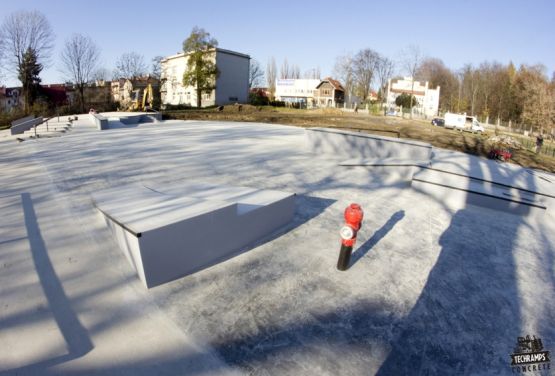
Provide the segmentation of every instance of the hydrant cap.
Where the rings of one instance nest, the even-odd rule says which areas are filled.
[[[346,208],[345,213],[345,219],[347,223],[355,224],[358,225],[362,221],[364,213],[359,204],[353,203]]]

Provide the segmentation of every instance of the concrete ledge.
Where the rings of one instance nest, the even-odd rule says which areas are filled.
[[[433,197],[453,209],[461,209],[468,205],[474,205],[521,215],[536,214],[544,214],[547,208],[546,197],[533,192],[471,177],[428,168],[424,168],[414,174],[412,184],[413,189]]]
[[[112,231],[120,247],[146,287],[150,288],[195,272],[232,257],[244,250],[255,242],[271,234],[291,221],[294,214],[294,194],[284,192],[225,186],[203,185],[184,185],[163,191],[147,186],[136,185],[113,189],[97,193],[93,197],[94,204],[104,216],[106,224]]]
[[[412,159],[392,158],[355,158],[344,161],[339,164],[341,166],[406,166],[425,167],[430,166],[431,162],[428,160],[423,160],[421,161]]]
[[[91,114],[89,115],[96,126],[98,130],[104,130],[108,129],[108,119],[105,117],[99,114]]]
[[[309,150],[315,153],[326,153],[348,158],[396,158],[428,161],[431,157],[432,147],[430,144],[414,141],[374,135],[363,134],[355,132],[325,128],[308,128],[305,133]]]

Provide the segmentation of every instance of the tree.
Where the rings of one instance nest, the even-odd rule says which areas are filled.
[[[74,83],[78,90],[80,103],[82,111],[85,112],[85,100],[84,91],[86,84],[93,78],[93,73],[97,67],[100,54],[100,50],[90,37],[79,34],[75,34],[65,41],[64,48],[61,53],[62,70],[70,80]]]
[[[162,71],[161,66],[161,61],[165,58],[162,56],[155,56],[152,60],[151,76],[159,80],[160,80]]]
[[[113,75],[114,78],[119,78],[134,79],[146,75],[147,71],[147,67],[144,61],[144,57],[136,52],[129,52],[121,55],[119,59],[117,60],[115,69]]]
[[[403,56],[402,61],[403,65],[407,72],[412,78],[411,92],[414,93],[414,85],[416,77],[417,70],[420,64],[422,57],[421,51],[418,46],[414,45],[409,45],[402,53]],[[412,109],[413,105],[413,96],[411,96],[411,103],[410,108]],[[411,110],[410,117],[412,119],[412,112]]]
[[[214,58],[215,50],[218,44],[217,40],[211,37],[209,33],[202,28],[194,27],[189,37],[183,43],[183,49],[186,55],[188,55],[186,72],[183,77],[183,86],[192,86],[196,88],[197,98],[197,107],[201,108],[202,102],[202,93],[211,93],[215,88],[215,82],[219,74]]]
[[[402,93],[395,99],[395,103],[397,106],[401,106],[404,108],[411,108],[414,106],[416,99],[414,96],[406,93]]]
[[[378,63],[379,59],[379,53],[367,48],[358,52],[354,57],[352,61],[353,67],[353,79],[356,89],[363,101],[367,99],[371,90],[371,86]]]
[[[546,74],[545,73],[546,69],[543,65],[527,66],[524,65],[520,67],[516,84],[518,89],[520,102],[522,105],[522,113],[521,118],[522,122],[541,131],[547,128],[552,128],[552,122],[555,115],[555,109],[554,105],[555,101],[554,94],[551,88]]]
[[[257,60],[253,59],[250,61],[249,76],[249,88],[255,87],[259,87],[262,83],[264,78],[264,73],[260,64]]]
[[[92,74],[91,82],[92,81],[108,81],[111,79],[111,75],[109,70],[103,67],[102,67],[95,69],[95,70]]]
[[[43,67],[47,64],[53,47],[54,35],[51,27],[48,21],[44,15],[37,11],[19,11],[9,15],[4,21],[0,27],[0,56],[3,56],[6,63],[1,65],[6,67],[18,76],[19,80],[31,77],[24,71],[28,69],[25,65],[32,53],[35,63]],[[33,82],[22,82],[23,94],[24,98],[30,95],[24,91],[33,87]]]
[[[267,63],[266,72],[266,80],[268,87],[268,89],[270,93],[272,98],[270,99],[273,99],[275,93],[277,73],[277,69],[275,59],[274,57],[271,57],[269,62]]]
[[[280,78],[282,79],[286,79],[290,78],[291,73],[287,59],[285,58],[281,66],[280,71]]]
[[[345,92],[349,99],[348,98],[347,102],[351,103],[351,98],[354,93],[354,82],[353,61],[353,57],[350,53],[342,56],[337,56],[333,71],[336,78],[338,78],[343,84]]]
[[[453,71],[446,67],[442,60],[435,58],[429,57],[424,59],[423,59],[416,71],[415,76],[423,80],[428,81],[430,87],[435,88],[440,87],[439,107],[445,111],[454,111],[458,90],[458,81],[457,77]]]
[[[389,80],[393,74],[394,66],[394,62],[388,58],[383,56],[379,56],[376,67],[376,72],[379,83],[379,92],[380,98],[383,102],[385,97],[384,91]]]
[[[23,83],[23,92],[26,112],[33,105],[38,93],[39,85],[41,81],[39,75],[43,68],[42,65],[37,62],[37,56],[34,50],[30,48],[24,53],[22,62],[19,70],[18,79]]]
[[[317,68],[313,68],[306,71],[305,72],[303,76],[306,79],[320,79],[321,77],[321,72],[320,67],[315,67]]]
[[[290,78],[295,79],[300,79],[300,68],[299,66],[295,64],[296,65],[292,65],[291,70]]]

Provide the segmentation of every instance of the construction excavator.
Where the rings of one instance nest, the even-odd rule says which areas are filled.
[[[132,99],[129,105],[128,110],[135,111],[146,111],[152,108],[154,98],[152,86],[150,82],[142,91],[139,89],[133,91],[132,95]]]

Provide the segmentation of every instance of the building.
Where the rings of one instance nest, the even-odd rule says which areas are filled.
[[[429,88],[429,82],[414,81],[412,77],[405,77],[401,79],[390,79],[388,83],[386,101],[387,108],[395,108],[396,106],[395,101],[398,96],[404,93],[414,95],[418,104],[415,105],[414,111],[428,117],[432,117],[438,115],[439,103],[440,87],[433,89]]]
[[[218,48],[211,51],[211,57],[219,71],[219,75],[216,80],[215,85],[216,88],[210,93],[202,93],[202,106],[221,105],[236,103],[247,103],[249,92],[249,74],[250,56],[245,54]],[[187,62],[188,56],[184,53],[180,53],[164,58],[161,62],[161,80],[162,84],[160,89],[162,105],[185,105],[197,107],[197,95],[195,87],[183,85],[183,77],[187,67]]]
[[[40,95],[45,98],[47,102],[56,108],[68,105],[69,102],[67,94],[67,89],[66,84],[50,84],[46,85],[40,85]]]
[[[322,80],[316,87],[314,91],[314,102],[317,107],[330,107],[343,106],[345,99],[345,90],[342,85],[338,81],[329,77]]]
[[[314,92],[316,88],[322,81],[318,79],[276,79],[275,98],[278,101],[282,101],[290,104],[297,103],[304,107],[311,107],[315,106],[314,99]]]
[[[21,95],[21,88],[12,88],[0,87],[0,111],[9,112],[14,109],[23,108],[23,98]]]

